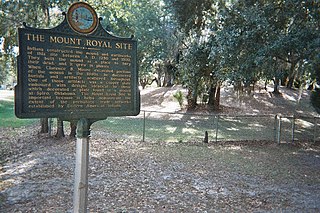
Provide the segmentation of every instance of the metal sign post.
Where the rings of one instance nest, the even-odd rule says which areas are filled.
[[[87,213],[88,170],[90,125],[95,121],[105,119],[110,116],[132,116],[140,114],[140,95],[138,87],[137,42],[133,37],[127,38],[121,38],[108,33],[103,27],[95,11],[89,4],[82,2],[76,2],[70,6],[67,13],[63,13],[65,19],[57,26],[51,29],[40,29],[29,27],[25,22],[23,28],[18,29],[19,40],[18,71],[18,80],[15,89],[15,113],[18,118],[58,118],[62,120],[73,121],[78,120],[77,129],[76,158],[73,207],[73,212]]]
[[[88,174],[89,152],[89,147],[90,125],[88,119],[80,119],[77,124],[77,130],[76,153],[75,176],[74,182],[74,186],[73,209],[73,213],[87,213],[87,202],[88,180]]]

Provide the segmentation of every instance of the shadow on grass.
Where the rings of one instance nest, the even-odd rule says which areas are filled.
[[[94,125],[94,127],[121,137],[128,138],[132,138],[136,140],[155,141],[178,142],[196,141],[200,143],[203,139],[207,130],[210,142],[221,141],[274,141],[275,137],[275,119],[273,115],[257,116],[237,116],[221,115],[217,116],[213,115],[195,115],[181,114],[159,113],[149,113],[144,120],[143,116],[131,117],[111,117]],[[281,119],[281,141],[292,142],[292,139],[297,140],[312,141],[320,135],[316,135],[315,128],[319,129],[318,125],[309,119],[295,119],[294,127],[290,119]]]

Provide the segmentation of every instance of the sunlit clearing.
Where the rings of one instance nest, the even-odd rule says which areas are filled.
[[[169,138],[165,139],[165,142],[174,142],[183,141],[181,140],[180,140],[173,136],[174,137],[167,137]]]
[[[283,97],[288,100],[290,101],[294,101],[295,103],[296,99],[292,96],[288,95],[284,93],[283,92]]]
[[[260,128],[265,127],[263,125],[255,123],[256,124],[250,124],[247,126],[252,127],[256,127]]]
[[[231,117],[230,118],[226,118],[222,119],[225,121],[229,121],[233,123],[237,123],[236,122],[240,123],[243,122],[239,119],[233,118],[235,117]]]
[[[319,152],[320,152],[319,150],[312,148],[307,148],[306,151]]]
[[[298,121],[299,125],[300,123],[303,128],[313,127],[313,124],[310,122],[303,120],[299,119]]]
[[[198,131],[196,129],[190,128],[183,128],[182,131],[182,133],[196,134]]]
[[[234,145],[230,146],[224,148],[227,150],[242,150],[241,146],[237,146]]]
[[[170,120],[181,120],[182,119],[184,115],[182,114],[174,114],[170,115],[169,121]]]
[[[255,113],[259,113],[261,111],[254,109],[253,112]]]
[[[180,110],[180,108],[178,104],[179,103],[173,102],[168,102],[160,104],[164,107],[165,107],[168,112],[174,112]]]
[[[176,131],[177,127],[167,126],[165,127],[168,132],[173,133]]]
[[[162,114],[164,113],[150,113],[149,116],[156,119],[162,119],[164,115]]]
[[[267,101],[263,100],[261,100],[261,103],[265,104],[267,107],[274,107],[274,104],[271,103]]]
[[[229,131],[238,131],[240,129],[232,127],[230,128],[225,128]]]

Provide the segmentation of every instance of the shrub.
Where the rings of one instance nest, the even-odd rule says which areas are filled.
[[[183,106],[183,94],[180,90],[176,92],[173,96],[178,102],[181,109]]]

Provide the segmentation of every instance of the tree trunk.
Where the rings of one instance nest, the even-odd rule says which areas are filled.
[[[171,76],[169,72],[167,71],[169,70],[165,71],[164,79],[163,83],[163,87],[168,87],[172,86],[171,83]]]
[[[268,80],[266,80],[264,85],[264,89],[267,91]]]
[[[49,129],[48,120],[48,118],[42,118],[40,119],[41,125],[41,129],[40,133],[48,133]]]
[[[187,99],[187,110],[194,110],[196,108],[197,102],[197,95],[195,95],[195,91],[194,93],[191,89],[188,90]]]
[[[57,131],[55,136],[56,138],[60,138],[65,137],[63,125],[63,120],[62,120],[59,118],[57,118]]]
[[[70,127],[71,129],[69,137],[74,138],[76,137],[76,131],[77,125],[77,121],[71,121],[70,123]]]
[[[141,76],[140,81],[140,85],[141,85],[144,90],[147,84],[146,78],[142,78]]]
[[[275,77],[275,79],[273,79],[274,83],[274,89],[273,93],[276,94],[280,94],[279,88],[280,80],[279,78]]]
[[[163,71],[160,64],[158,64],[158,67],[156,68],[157,76],[157,80],[158,78],[157,82],[157,86],[160,87],[162,86],[162,84],[161,80]]]
[[[280,84],[281,82],[281,86],[287,86],[288,84],[288,79],[289,77],[287,73],[286,72],[282,78]]]
[[[287,88],[292,89],[294,86],[294,82],[296,78],[296,73],[295,68],[298,62],[297,61],[293,61],[291,64],[290,68],[290,72],[289,74]]]
[[[287,87],[288,89],[292,89],[294,86],[295,76],[291,76],[288,81]]]
[[[174,69],[172,65],[169,63],[168,62],[165,66],[164,79],[163,86],[166,87],[171,87],[173,84],[173,69]]]
[[[220,91],[221,89],[220,84],[216,89],[215,101],[214,106],[214,110],[219,110],[220,108],[220,98],[221,97],[220,93],[221,95]]]
[[[208,104],[210,108],[211,107],[214,110],[219,110],[220,106],[220,89],[221,89],[220,85],[216,85],[216,86],[211,85],[211,87],[209,93],[209,100]]]

